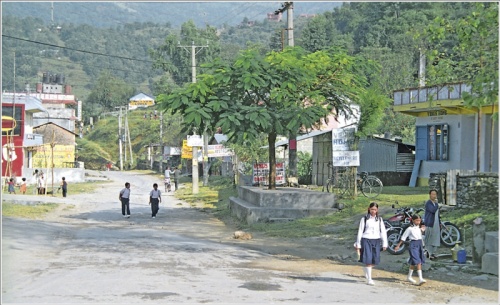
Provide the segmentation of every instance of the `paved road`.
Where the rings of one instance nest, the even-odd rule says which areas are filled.
[[[379,282],[375,287],[367,286],[362,278],[338,273],[328,270],[286,269],[262,267],[281,264],[279,259],[269,254],[242,247],[237,243],[244,242],[231,239],[232,232],[217,220],[175,199],[171,193],[163,195],[164,202],[156,219],[151,219],[148,195],[155,177],[125,172],[108,172],[112,183],[107,183],[94,194],[71,195],[71,183],[67,199],[48,197],[43,199],[74,205],[60,216],[40,221],[4,217],[2,225],[2,304],[25,303],[121,304],[214,303],[281,303],[285,304],[306,303],[406,303],[420,302],[422,296],[417,296],[418,290],[391,287],[390,283]],[[122,218],[118,194],[126,180],[131,182],[131,219]],[[35,196],[5,195],[3,200],[32,200]]]

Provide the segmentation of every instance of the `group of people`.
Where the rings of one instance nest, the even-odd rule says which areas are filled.
[[[159,205],[162,201],[161,196],[161,192],[158,188],[158,184],[154,182],[153,188],[150,192],[149,197],[149,204],[151,207],[151,217],[155,219],[159,209]],[[130,218],[130,183],[126,181],[125,186],[119,193],[119,199],[121,203],[123,217]],[[174,174],[174,180],[175,190],[177,190],[179,186],[180,171],[176,166],[172,172],[169,166],[165,171],[165,191],[167,191],[167,178],[168,180],[168,191],[170,191],[170,174]]]
[[[37,194],[46,194],[46,188],[44,176],[44,173],[36,169],[33,174],[36,180],[36,190]],[[16,194],[15,187],[16,187],[16,183],[14,178],[10,178],[8,182],[7,182],[9,194]],[[63,176],[58,189],[62,190],[62,196],[65,197],[67,196],[67,183],[65,178]],[[21,182],[18,186],[19,188],[20,194],[26,194],[27,190],[27,180],[23,177]]]
[[[429,198],[425,205],[425,225],[418,214],[413,215],[411,221],[411,225],[403,234],[395,249],[398,250],[402,243],[409,239],[410,243],[409,250],[410,257],[408,261],[410,266],[407,279],[410,283],[414,284],[418,283],[412,277],[414,270],[416,270],[419,278],[419,285],[427,283],[422,274],[422,265],[427,257],[433,260],[437,259],[436,252],[440,242],[439,215],[439,206],[437,200],[437,191],[432,189],[429,193]],[[375,285],[372,276],[372,268],[380,263],[380,252],[387,250],[388,244],[386,230],[382,219],[378,214],[378,205],[375,201],[369,205],[367,214],[361,219],[358,230],[357,238],[354,246],[358,253],[358,261],[364,264],[363,270],[368,285]],[[423,240],[422,233],[425,232],[425,239]]]
[[[168,166],[164,173],[164,178],[165,192],[170,192],[171,190],[171,173],[174,177],[174,190],[178,190],[179,184],[179,180],[181,172],[180,171],[177,167],[174,167],[174,168],[173,172],[170,168]]]

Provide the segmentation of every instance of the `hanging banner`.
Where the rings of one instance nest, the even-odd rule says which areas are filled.
[[[223,157],[232,156],[233,154],[232,150],[229,149],[224,147],[224,145],[218,144],[216,145],[208,145],[208,157]]]

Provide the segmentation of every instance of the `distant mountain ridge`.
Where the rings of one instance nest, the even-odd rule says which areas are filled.
[[[281,8],[283,2],[255,2],[251,1],[241,2],[131,2],[58,2],[2,2],[2,16],[31,17],[39,18],[48,24],[54,23],[56,25],[67,23],[80,24],[87,24],[97,27],[115,27],[126,24],[137,22],[141,23],[148,22],[163,24],[169,23],[175,29],[188,20],[193,20],[197,26],[214,26],[219,28],[226,24],[234,26],[241,23],[243,19],[262,21],[267,15]],[[343,2],[294,2],[294,18],[302,14],[319,14],[327,11],[331,11],[336,7],[341,6]]]

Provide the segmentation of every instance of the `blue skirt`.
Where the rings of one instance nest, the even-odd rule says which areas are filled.
[[[423,247],[422,240],[411,240],[410,242],[409,251],[410,257],[409,264],[414,266],[420,264],[424,264],[425,262],[425,256]]]
[[[380,262],[381,240],[382,239],[370,239],[362,238],[361,241],[361,249],[360,258],[359,262],[361,262],[367,265],[378,265]]]

